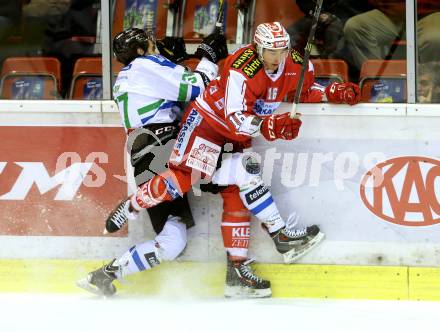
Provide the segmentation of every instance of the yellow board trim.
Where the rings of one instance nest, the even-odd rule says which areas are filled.
[[[408,300],[440,300],[440,268],[369,266],[312,265],[254,264],[257,274],[270,280],[272,284],[273,297],[282,298],[312,298],[357,299]],[[222,297],[225,273],[225,264],[216,263],[172,262],[162,264],[157,268],[129,276],[125,281],[116,283],[119,294],[162,296]],[[75,260],[48,260],[0,260],[0,292],[63,293],[79,293],[84,291],[76,287],[75,281],[95,269],[103,265],[105,261]]]

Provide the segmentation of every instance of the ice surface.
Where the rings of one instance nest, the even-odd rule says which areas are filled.
[[[0,331],[5,332],[51,331],[64,332],[115,331],[121,332],[136,331],[164,331],[193,332],[197,331],[216,332],[292,331],[299,332],[324,331],[350,332],[397,331],[438,331],[440,302],[382,301],[327,300],[309,299],[269,299],[247,300],[205,299],[199,300],[179,298],[117,297],[110,299],[102,299],[86,294],[64,295],[0,294]]]

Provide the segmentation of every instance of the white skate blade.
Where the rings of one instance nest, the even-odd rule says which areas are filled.
[[[100,295],[102,296],[103,294],[98,288],[89,282],[88,277],[87,275],[85,278],[80,279],[76,281],[76,285],[81,288],[87,291],[96,295]]]
[[[88,276],[85,277],[76,281],[76,285],[81,288],[87,291],[96,295],[101,296],[107,297],[99,288],[89,282]]]
[[[325,236],[323,232],[319,232],[314,238],[304,245],[299,247],[300,248],[295,248],[283,254],[284,263],[288,264],[293,263],[313,249],[316,246],[323,240]]]
[[[263,289],[253,289],[248,287],[236,286],[231,286],[225,285],[224,297],[229,298],[267,298],[272,296],[271,288]]]

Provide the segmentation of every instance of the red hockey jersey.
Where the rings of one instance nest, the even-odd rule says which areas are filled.
[[[197,98],[195,102],[205,119],[214,129],[227,138],[234,141],[246,141],[252,137],[237,132],[231,122],[231,115],[238,112],[264,117],[273,114],[287,95],[293,93],[296,89],[300,74],[303,61],[302,57],[297,51],[293,50],[280,65],[276,73],[270,74],[265,70],[255,48],[251,44],[237,50],[226,59],[223,71],[220,76],[209,84],[202,95]],[[305,75],[302,93],[301,101],[306,102],[311,91],[317,89],[324,93],[323,87],[314,84],[313,65],[309,61],[308,70]]]

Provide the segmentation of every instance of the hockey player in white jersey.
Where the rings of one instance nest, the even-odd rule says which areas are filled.
[[[179,123],[183,112],[181,103],[193,100],[202,92],[209,81],[217,76],[218,69],[217,62],[227,56],[226,40],[223,35],[215,34],[208,36],[202,43],[204,50],[199,64],[193,73],[182,66],[177,65],[169,60],[178,61],[184,58],[186,53],[182,40],[168,37],[158,43],[159,48],[167,57],[157,54],[155,38],[152,33],[134,28],[124,31],[115,36],[113,43],[114,52],[118,61],[125,65],[117,77],[114,87],[114,96],[117,103],[123,123],[128,135],[127,145],[135,175],[136,185],[140,185],[157,173],[162,172],[171,152],[174,140],[179,130]],[[154,239],[134,246],[121,256],[103,267],[92,272],[77,282],[78,286],[95,293],[110,296],[116,291],[112,281],[118,278],[154,267],[162,260],[173,260],[182,252],[186,245],[186,228],[194,224],[187,200],[184,195],[171,202],[165,202],[148,210],[153,227],[158,235]],[[115,209],[106,223],[105,232],[111,233],[119,230],[126,221],[127,214],[135,218],[128,210],[128,205],[124,199]]]

